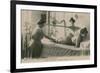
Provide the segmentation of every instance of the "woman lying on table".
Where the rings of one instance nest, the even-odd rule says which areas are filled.
[[[86,39],[88,32],[86,27],[81,28],[77,27],[76,27],[74,23],[75,23],[75,19],[71,17],[69,21],[70,21],[71,25],[71,26],[68,27],[69,32],[68,30],[67,33],[68,31],[66,38],[67,39],[61,40],[59,41],[58,39],[57,43],[69,45],[73,45],[77,47],[80,47],[80,43],[85,39]]]

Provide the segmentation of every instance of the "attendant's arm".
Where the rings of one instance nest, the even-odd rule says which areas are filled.
[[[44,34],[45,37],[50,40],[56,43],[57,43],[56,39],[50,37]]]

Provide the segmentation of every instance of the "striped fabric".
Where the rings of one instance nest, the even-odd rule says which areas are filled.
[[[90,50],[88,49],[76,48],[72,46],[66,46],[58,44],[50,44],[52,45],[48,44],[50,45],[46,44],[45,43],[44,48],[42,53],[42,57],[46,57],[55,56],[79,56],[84,55],[82,56],[90,55]]]

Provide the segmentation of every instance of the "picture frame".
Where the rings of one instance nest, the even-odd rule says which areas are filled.
[[[37,71],[54,70],[71,69],[89,68],[93,67],[97,67],[97,6],[95,5],[89,5],[73,4],[56,3],[41,2],[27,1],[11,1],[11,24],[10,28],[11,26],[10,34],[11,32],[10,39],[11,53],[10,55],[11,59],[10,64],[11,64],[10,68],[11,70],[9,71],[14,72],[24,72]],[[26,13],[28,13],[27,10],[31,11],[32,12],[33,10],[33,16],[35,16],[36,15],[34,10],[38,10],[37,11],[36,13],[38,13],[37,16],[35,17],[38,17],[39,13],[40,10],[40,14],[42,10],[45,14],[45,11],[51,11],[51,13],[52,15],[55,11],[56,15],[58,10],[58,13],[60,10],[60,12],[64,11],[65,12],[67,17],[68,17],[68,13],[69,11],[70,16],[73,12],[75,16],[76,19],[80,17],[76,15],[75,15],[76,13],[81,16],[83,15],[81,13],[83,12],[84,19],[83,20],[85,19],[85,16],[86,15],[87,16],[88,20],[87,23],[89,20],[90,34],[90,48],[93,50],[90,50],[89,57],[91,57],[87,60],[81,61],[80,60],[76,61],[77,60],[73,61],[72,59],[71,63],[69,60],[59,61],[57,58],[58,62],[54,60],[52,61],[50,60],[51,58],[49,60],[51,61],[47,62],[47,60],[42,62],[38,62],[34,63],[34,60],[32,64],[28,61],[30,63],[23,63],[22,60],[22,51],[21,47],[22,49],[21,36],[23,36],[19,33],[23,32],[22,29],[23,26],[22,25],[25,17],[22,17],[26,15],[26,19],[27,17],[28,18],[24,11],[25,11],[26,8]],[[86,14],[84,16],[84,12],[90,13],[88,14],[87,15]],[[59,19],[59,22],[61,17],[57,17],[56,19],[59,18],[58,21]],[[61,16],[59,14],[59,12],[57,16]],[[50,22],[49,19],[51,18],[48,18],[49,23]],[[67,19],[65,16],[66,20],[67,22]],[[29,20],[27,19],[24,21]],[[82,22],[81,20],[80,24]],[[65,33],[62,31],[61,31],[61,32]],[[50,54],[50,49],[49,52]],[[40,59],[36,60],[37,61]],[[71,11],[72,13],[70,13]],[[50,28],[52,28],[51,26]],[[49,31],[51,31],[50,29]],[[59,33],[58,35],[60,35]],[[30,12],[29,13],[30,15]],[[89,17],[91,18],[88,18]],[[35,20],[34,21],[35,23]]]

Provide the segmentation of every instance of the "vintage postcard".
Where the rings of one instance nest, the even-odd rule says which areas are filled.
[[[52,11],[28,10],[23,10],[22,8],[21,13],[21,55],[22,63],[29,62],[47,61],[51,61],[68,60],[81,60],[90,59],[90,13],[86,12],[79,12],[57,11]]]

